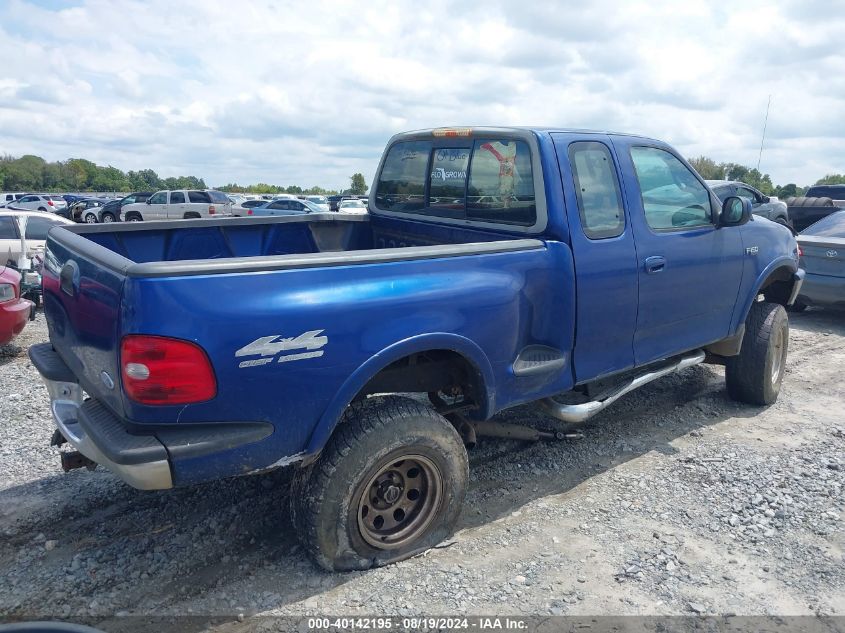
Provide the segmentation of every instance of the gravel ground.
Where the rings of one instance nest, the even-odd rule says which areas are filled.
[[[621,400],[592,421],[581,440],[535,444],[485,439],[471,453],[471,486],[458,532],[452,541],[417,558],[370,572],[331,575],[316,568],[300,549],[284,510],[288,472],[228,480],[188,489],[154,492],[135,491],[101,468],[61,473],[56,449],[48,446],[52,431],[47,394],[24,352],[27,346],[47,339],[42,315],[11,345],[0,348],[2,459],[7,473],[0,484],[0,616],[95,618],[104,626],[116,614],[243,614],[241,628],[249,628],[254,614],[566,614],[570,615],[765,614],[845,614],[842,513],[845,476],[845,388],[840,378],[845,362],[845,315],[818,311],[793,316],[788,369],[780,400],[770,408],[753,408],[727,400],[721,367],[699,366],[665,378]],[[551,429],[555,423],[530,405],[501,414],[498,418]]]

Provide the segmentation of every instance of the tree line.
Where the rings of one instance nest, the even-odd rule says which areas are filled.
[[[793,196],[802,196],[810,185],[801,187],[794,183],[782,185],[774,185],[769,174],[762,173],[757,169],[735,163],[727,162],[717,163],[713,160],[705,156],[687,159],[688,161],[705,180],[726,180],[743,182],[754,187],[766,195],[772,195],[782,199]],[[845,184],[845,174],[829,174],[813,183],[817,185],[828,184]]]
[[[78,192],[92,191],[103,192],[153,191],[168,189],[204,189],[208,188],[203,178],[193,176],[161,177],[152,169],[125,172],[113,166],[100,166],[86,159],[72,158],[64,161],[48,162],[39,156],[25,155],[18,158],[8,155],[0,156],[0,191],[57,192],[73,191]],[[222,191],[232,193],[249,192],[253,193],[274,194],[278,193],[328,195],[336,193],[365,194],[368,188],[362,174],[357,173],[350,177],[350,187],[342,192],[315,186],[306,189],[297,185],[283,186],[261,183],[250,185],[231,183],[218,188]]]

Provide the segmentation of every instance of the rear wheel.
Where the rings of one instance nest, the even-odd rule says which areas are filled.
[[[435,545],[452,533],[459,515],[468,480],[468,464],[466,452],[459,435],[448,421],[429,407],[410,399],[391,396],[369,399],[351,406],[317,462],[297,475],[291,497],[292,518],[304,545],[321,566],[330,571],[365,569],[405,559]]]
[[[84,222],[89,224],[93,224],[98,222],[97,215],[94,213],[89,213],[91,212],[84,214]]]
[[[137,213],[129,213],[126,217],[126,221],[129,222],[139,222],[143,221],[142,217]]]
[[[105,223],[110,223],[115,222],[115,217],[110,213],[104,213],[102,217],[102,222]]]
[[[47,211],[47,209],[43,207],[39,207],[38,210],[38,211],[45,212]]]
[[[732,399],[756,405],[770,405],[777,400],[784,374],[787,356],[789,331],[787,314],[782,305],[766,302],[756,302],[752,306],[746,321],[746,330],[739,355],[727,359],[725,372],[728,392]]]

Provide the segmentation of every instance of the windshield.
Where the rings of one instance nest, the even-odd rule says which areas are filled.
[[[306,199],[309,201],[316,204],[327,204],[328,202],[327,198],[324,196],[310,196]]]

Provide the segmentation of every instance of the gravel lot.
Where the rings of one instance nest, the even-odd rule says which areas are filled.
[[[641,614],[845,614],[845,570],[843,528],[845,468],[845,386],[845,315],[818,311],[793,316],[788,371],[778,404],[768,408],[753,408],[727,400],[721,367],[700,366],[663,379],[617,402],[585,428],[583,440],[531,444],[486,439],[470,454],[472,481],[459,531],[451,543],[389,568],[341,575],[320,572],[300,550],[285,511],[287,471],[162,492],[135,491],[101,468],[62,473],[56,450],[48,445],[53,428],[46,392],[25,354],[26,347],[47,337],[42,313],[12,345],[0,348],[1,422],[0,452],[6,472],[0,484],[0,614],[9,617],[96,617],[105,629],[110,616],[128,614],[243,614],[246,629],[253,614]],[[553,429],[554,422],[529,405],[503,413],[500,418]]]

